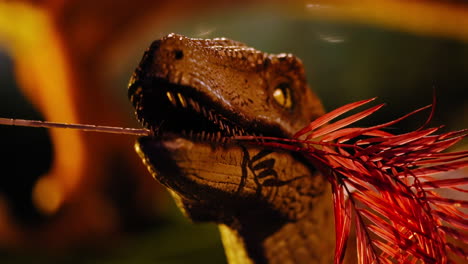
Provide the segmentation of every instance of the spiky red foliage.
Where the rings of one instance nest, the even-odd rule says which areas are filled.
[[[423,107],[391,122],[371,127],[346,127],[382,108],[383,104],[368,109],[332,123],[330,121],[351,110],[370,102],[375,98],[345,105],[317,119],[301,130],[291,139],[263,137],[254,144],[303,153],[311,163],[323,173],[331,184],[333,193],[336,233],[335,264],[342,263],[351,227],[351,221],[355,221],[358,263],[450,263],[449,252],[468,260],[468,253],[450,242],[456,240],[468,244],[468,213],[461,211],[468,206],[468,200],[449,199],[438,193],[438,189],[448,188],[456,192],[467,193],[460,186],[468,184],[468,177],[452,179],[442,179],[434,174],[455,170],[468,166],[468,151],[449,153],[442,152],[458,142],[467,135],[467,130],[435,134],[440,128],[424,128],[432,117],[433,111],[424,126],[414,131],[402,134],[393,134],[382,130],[408,117],[431,106]],[[247,140],[258,139],[258,137],[240,137]],[[462,198],[468,198],[466,194]]]

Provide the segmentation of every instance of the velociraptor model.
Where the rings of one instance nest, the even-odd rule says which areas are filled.
[[[251,145],[230,141],[231,136],[242,135],[260,135],[282,137],[290,137],[297,131],[322,114],[323,110],[319,100],[307,85],[303,65],[299,59],[289,54],[272,55],[261,52],[238,42],[226,39],[192,39],[174,33],[155,41],[145,53],[140,64],[131,78],[128,92],[138,118],[154,135],[137,139],[136,150],[155,178],[168,188],[184,214],[195,222],[206,221],[218,223],[229,263],[333,263],[334,232],[331,190],[325,179],[299,155],[286,152],[278,152]]]

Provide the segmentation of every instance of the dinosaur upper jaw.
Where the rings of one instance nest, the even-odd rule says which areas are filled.
[[[286,134],[278,128],[267,124],[252,123],[244,119],[241,115],[228,110],[210,100],[208,95],[202,94],[192,87],[173,83],[161,78],[144,78],[146,79],[132,80],[128,92],[130,100],[135,109],[136,115],[139,121],[153,132],[155,138],[169,138],[182,137],[189,140],[217,145],[224,145],[230,142],[231,138],[236,136],[251,135],[255,136],[264,135],[282,137]]]

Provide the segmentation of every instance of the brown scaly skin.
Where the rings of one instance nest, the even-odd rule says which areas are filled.
[[[295,132],[323,113],[321,103],[306,84],[303,66],[299,59],[289,54],[272,55],[263,53],[238,42],[225,39],[201,40],[170,34],[162,39],[155,41],[145,53],[141,62],[131,79],[129,87],[129,97],[135,108],[138,119],[155,133],[154,137],[141,137],[136,144],[137,151],[155,178],[168,188],[184,214],[194,221],[209,221],[218,223],[229,263],[332,263],[334,243],[334,230],[330,188],[325,179],[320,175],[301,157],[296,154],[277,152],[228,140],[232,135],[257,135],[290,137]]]

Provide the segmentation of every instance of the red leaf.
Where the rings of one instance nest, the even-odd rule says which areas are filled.
[[[460,178],[448,179],[435,180],[427,181],[421,183],[421,187],[427,189],[445,188],[463,185],[468,184],[468,177],[464,178]]]
[[[306,133],[315,129],[323,125],[337,117],[360,106],[372,101],[376,99],[377,98],[373,98],[369,99],[351,103],[336,109],[316,119],[312,122],[306,127],[302,129],[293,136],[293,138],[298,138]]]
[[[430,202],[436,203],[440,203],[453,206],[455,207],[459,207],[468,208],[468,201],[453,199],[442,197],[426,197],[425,199]]]
[[[411,172],[411,176],[416,177],[421,176],[425,176],[434,174],[442,172],[446,172],[463,168],[464,167],[468,166],[468,161],[457,161],[459,162],[446,163],[446,164],[431,166],[419,169],[413,169]],[[407,172],[405,170],[405,172],[398,174],[398,176],[408,176]]]
[[[386,243],[380,240],[374,240],[373,242],[379,249],[390,257],[394,259],[396,259],[400,257],[401,252],[392,244],[390,246],[390,243]],[[392,261],[391,263],[393,263]]]
[[[452,252],[460,256],[466,260],[468,260],[468,252],[465,251],[465,250],[450,243],[447,243],[446,245],[450,250]]]
[[[463,233],[458,230],[451,228],[447,226],[440,226],[439,229],[443,230],[446,234],[452,237],[465,243],[468,243],[468,235]]]
[[[317,119],[295,134],[293,139],[288,139],[261,137],[248,137],[249,140],[261,140],[252,144],[302,153],[330,182],[333,190],[336,234],[335,264],[342,263],[352,218],[356,223],[358,263],[449,263],[447,250],[466,257],[465,252],[447,242],[447,237],[452,237],[467,243],[468,235],[464,233],[468,228],[467,214],[458,209],[468,208],[468,201],[443,197],[431,189],[449,188],[463,192],[468,191],[458,187],[468,184],[468,177],[462,177],[455,179],[433,178],[429,175],[468,167],[468,151],[449,153],[441,153],[466,137],[468,129],[435,135],[439,128],[425,128],[434,113],[434,106],[424,125],[415,131],[396,135],[381,130],[430,107],[423,107],[390,122],[366,128],[349,128],[345,127],[379,110],[383,105],[372,107],[331,124],[327,123],[345,113],[373,100],[369,99],[343,106]],[[308,133],[305,141],[297,139]],[[353,192],[348,191],[350,187],[354,188]],[[350,218],[353,211],[356,217]],[[345,199],[345,190],[349,198]],[[455,229],[446,225],[461,228]]]
[[[342,263],[345,255],[347,241],[349,236],[351,223],[351,204],[346,199],[343,189],[344,188],[336,183],[332,184],[334,207],[335,218],[336,240],[334,263],[337,264]]]
[[[468,230],[468,219],[459,217],[459,216],[451,214],[453,215],[451,215],[447,214],[441,211],[433,210],[432,213],[439,218],[463,230]]]
[[[366,110],[353,115],[341,120],[334,123],[321,128],[314,132],[310,134],[305,138],[308,140],[314,138],[316,138],[322,136],[322,135],[330,133],[350,124],[351,124],[368,116],[375,112],[384,106],[384,104],[380,104],[380,105],[375,106]]]
[[[444,204],[436,204],[438,205],[433,204],[431,205],[436,209],[433,211],[439,210],[443,212],[448,215],[451,215],[459,217],[463,219],[468,219],[468,214],[463,212],[460,210],[458,210],[463,208],[459,208],[455,207],[451,204],[448,205]]]
[[[351,134],[346,137],[346,141],[347,141],[352,138],[355,138],[359,136],[364,134],[365,132],[370,131],[379,130],[386,127],[389,127],[409,117],[410,116],[429,108],[430,107],[432,107],[430,105],[418,109],[403,116],[399,118],[389,122],[364,129],[361,133]]]

